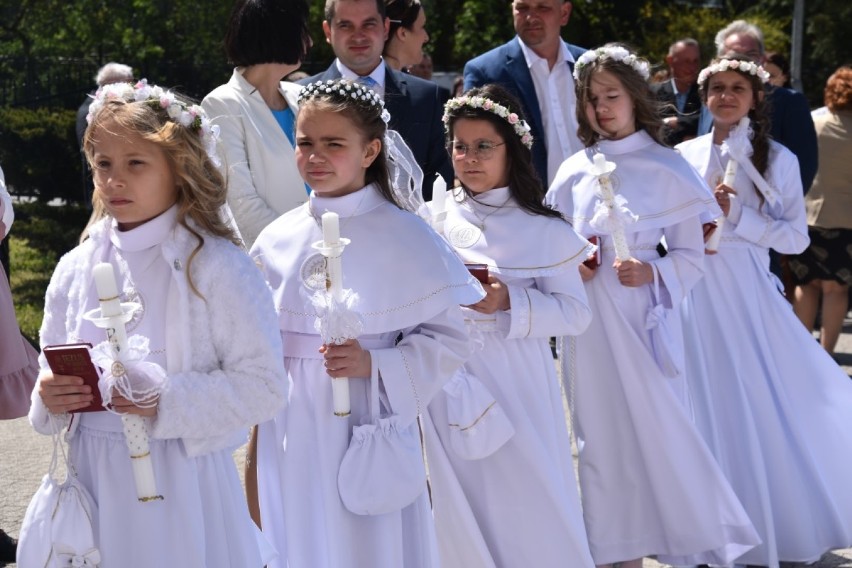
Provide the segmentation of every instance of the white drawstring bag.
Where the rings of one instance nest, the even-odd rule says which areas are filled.
[[[348,511],[360,515],[379,515],[401,510],[414,502],[427,488],[426,472],[417,420],[407,425],[402,425],[398,415],[381,417],[377,378],[371,378],[370,422],[353,428],[353,434],[340,466],[338,474],[338,489],[341,500]]]
[[[17,551],[17,563],[20,568],[97,568],[101,564],[100,553],[95,540],[96,514],[97,510],[93,498],[80,482],[68,457],[53,417],[50,417],[53,430],[53,453],[49,470],[27,508],[19,536]],[[54,480],[60,453],[66,466],[66,478],[61,484]]]
[[[450,445],[455,454],[464,459],[471,460],[482,459],[491,455],[503,446],[515,433],[513,426],[500,405],[484,384],[462,367],[454,375],[443,387],[447,405],[447,423]]]

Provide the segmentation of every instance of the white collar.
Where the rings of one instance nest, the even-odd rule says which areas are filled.
[[[368,76],[379,86],[383,89],[385,84],[385,63],[382,58],[377,66]],[[342,78],[347,80],[356,81],[361,77],[342,63],[339,58],[335,60],[335,64]]]
[[[536,53],[518,36],[517,39],[520,46],[526,62],[529,68],[541,61],[548,63],[546,59],[541,57]],[[561,60],[572,63],[576,60],[568,49],[567,44],[564,40],[560,39]]]

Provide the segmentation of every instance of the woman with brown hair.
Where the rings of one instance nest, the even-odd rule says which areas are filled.
[[[852,282],[852,162],[848,159],[852,152],[852,67],[847,65],[836,70],[827,81],[824,92],[824,99],[828,112],[814,118],[818,142],[820,168],[812,186],[805,198],[810,246],[801,254],[789,259],[796,285],[794,307],[796,314],[808,330],[813,330],[818,309],[821,317],[820,343],[831,355],[834,351],[848,307],[849,286]]]

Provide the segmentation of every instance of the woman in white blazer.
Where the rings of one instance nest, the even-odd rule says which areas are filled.
[[[267,0],[237,0],[230,18],[224,42],[228,60],[236,66],[229,82],[216,88],[201,103],[213,122],[219,126],[224,154],[222,168],[228,182],[228,201],[247,248],[251,246],[262,229],[281,214],[307,201],[308,189],[298,173],[294,155],[293,128],[300,86],[280,79],[298,69],[311,44],[308,28],[308,6],[306,0],[296,0],[284,3]]]

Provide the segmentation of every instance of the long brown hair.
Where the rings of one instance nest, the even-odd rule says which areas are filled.
[[[606,57],[581,67],[575,81],[576,103],[576,113],[578,121],[578,137],[587,148],[599,141],[602,137],[592,126],[586,114],[586,106],[590,104],[591,80],[595,74],[607,71],[617,78],[633,102],[634,110],[634,125],[636,130],[645,130],[658,144],[665,145],[663,138],[663,124],[655,97],[647,80],[628,64]],[[603,47],[623,47],[634,54],[634,51],[619,43],[609,43]]]
[[[505,119],[487,110],[466,105],[456,106],[448,104],[445,108],[445,115],[449,120],[445,123],[447,147],[451,149],[453,137],[453,128],[456,121],[461,118],[487,121],[496,129],[505,143],[509,181],[509,192],[521,208],[532,214],[545,216],[562,218],[561,213],[543,204],[545,193],[543,184],[532,164],[531,150],[525,146],[511,124]],[[505,89],[495,84],[489,84],[479,88],[472,88],[462,95],[468,97],[483,97],[507,108],[511,113],[515,113],[520,120],[525,120],[519,101]],[[464,187],[466,195],[472,197],[469,191]]]

